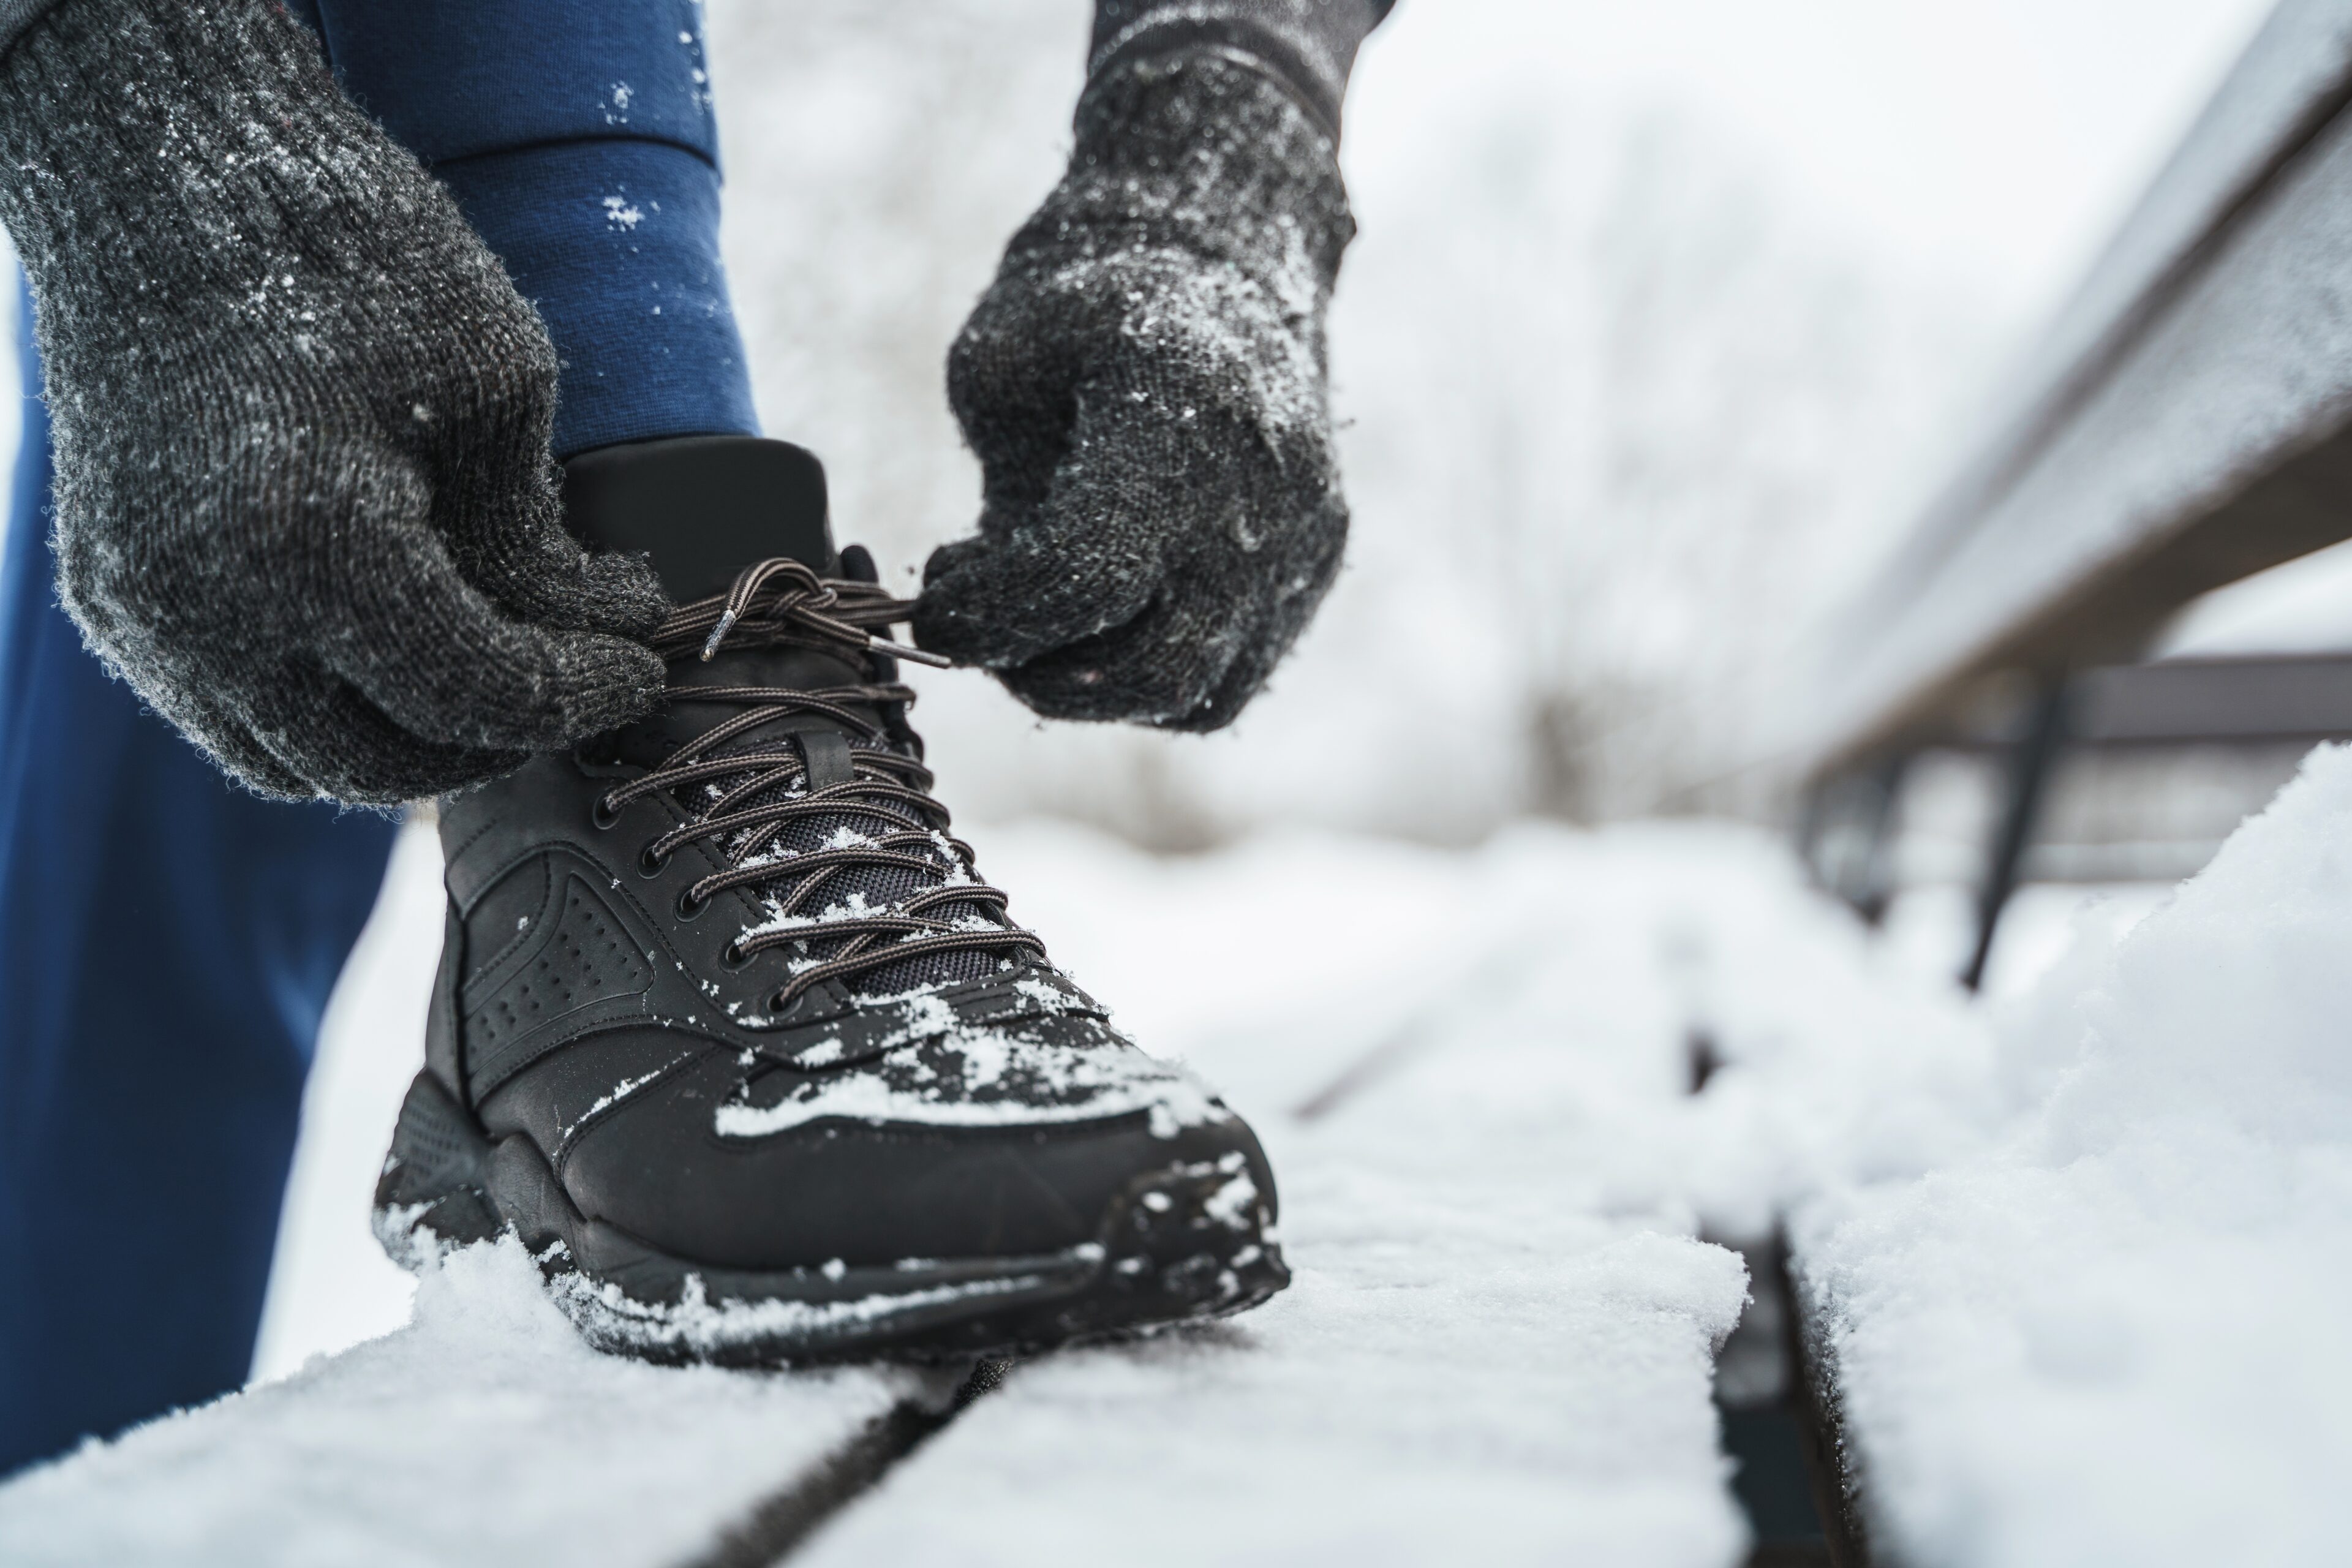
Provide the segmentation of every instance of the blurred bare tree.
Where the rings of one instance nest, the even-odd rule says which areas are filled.
[[[1520,0],[1405,6],[1367,51],[1349,108],[1349,175],[1364,231],[1343,274],[1333,322],[1336,391],[1355,521],[1349,570],[1297,654],[1233,734],[1202,739],[1037,722],[976,675],[926,676],[924,721],[951,798],[982,818],[1040,811],[1081,817],[1158,847],[1186,847],[1284,819],[1461,841],[1528,810],[1600,819],[1686,805],[1755,811],[1771,800],[1770,773],[1730,773],[1796,634],[1866,562],[1996,346],[1966,291],[1912,275],[1805,211],[1703,115],[1683,105],[1577,102],[1541,51],[1424,47],[1443,29],[1487,28]],[[835,474],[836,524],[903,574],[975,515],[978,478],[944,408],[944,350],[1011,232],[1060,171],[1091,7],[1079,0],[709,0],[730,183],[730,264],[770,428],[818,448]]]

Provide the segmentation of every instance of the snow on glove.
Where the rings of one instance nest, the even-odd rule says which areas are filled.
[[[0,62],[0,216],[17,243],[36,297],[57,465],[55,540],[61,597],[90,645],[153,706],[238,777],[266,794],[386,805],[475,783],[646,710],[663,687],[663,662],[641,644],[666,607],[643,562],[588,554],[563,531],[550,441],[558,363],[543,328],[439,185],[338,91],[310,36],[273,0],[65,0],[34,21]]]
[[[948,371],[950,403],[984,471],[981,531],[932,554],[914,625],[921,646],[990,669],[1041,715],[1213,731],[1235,718],[1303,628],[1336,573],[1349,522],[1331,443],[1324,330],[1330,289],[1353,226],[1335,157],[1339,99],[1356,45],[1387,7],[1372,0],[1255,0],[1155,5],[1105,4],[1068,173],[1009,246],[998,275],[951,348]]]

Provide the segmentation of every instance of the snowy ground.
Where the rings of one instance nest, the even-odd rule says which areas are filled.
[[[1798,894],[1776,852],[1738,830],[1517,831],[1468,856],[1347,837],[1291,837],[1193,860],[1157,860],[1066,826],[983,834],[983,859],[1088,985],[1119,1001],[1128,1026],[1209,1070],[1264,1129],[1286,1184],[1286,1228],[1299,1281],[1270,1308],[1229,1326],[1024,1366],[818,1541],[819,1554],[869,1562],[1199,1558],[1196,1533],[1141,1528],[1173,1495],[1223,1499],[1220,1560],[1423,1562],[1447,1555],[1472,1509],[1484,1551],[1504,1560],[1717,1564],[1736,1560],[1743,1533],[1716,1451],[1708,1364],[1744,1293],[1737,1256],[1695,1237],[1704,1212],[1758,1219],[1751,1194],[1842,1157],[1733,1065],[1698,1101],[1685,1096],[1692,1012],[1756,963],[1811,976],[1811,1002],[1783,983],[1758,1033],[1848,1001],[1872,1016],[1852,931]],[[879,1373],[808,1380],[676,1374],[597,1360],[534,1301],[513,1259],[486,1255],[426,1285],[415,1324],[0,1491],[0,1560],[485,1562],[546,1556],[545,1521],[562,1514],[566,1562],[646,1563],[690,1549],[905,1391]],[[412,838],[333,1019],[261,1368],[276,1373],[332,1332],[396,1322],[404,1304],[362,1242],[365,1185],[415,1046],[434,925],[430,846]],[[1967,1044],[1924,1000],[1911,1032]],[[1736,951],[1752,924],[1778,956]],[[1744,1129],[1735,1159],[1717,1123]]]
[[[699,1550],[796,1468],[816,1463],[913,1389],[908,1373],[864,1370],[772,1379],[646,1367],[591,1352],[538,1289],[536,1268],[512,1242],[461,1255],[419,1293],[415,1324],[205,1409],[163,1420],[12,1483],[0,1496],[0,1560],[12,1564],[371,1564],[666,1563]]]
[[[1731,1564],[1744,1549],[1709,1403],[1709,1360],[1744,1296],[1736,1243],[1794,1215],[1800,1271],[1823,1307],[1874,1529],[1906,1563],[2326,1563],[2344,1534],[2337,1478],[2352,1461],[2352,1370],[2334,1330],[2352,1268],[2352,1075],[2340,1047],[2352,897],[2352,752],[2336,752],[2174,900],[2103,905],[2068,954],[2046,929],[2015,951],[2011,999],[1981,1013],[1802,890],[1777,844],[1732,826],[1517,827],[1470,853],[1298,833],[1192,858],[1154,858],[1066,825],[981,829],[982,859],[1066,962],[1147,1041],[1199,1065],[1261,1126],[1282,1177],[1294,1289],[1232,1324],[1025,1363],[852,1505],[809,1545],[815,1562],[1448,1561]],[[688,1556],[893,1405],[940,1394],[888,1370],[768,1377],[649,1370],[582,1351],[511,1253],[469,1253],[417,1296],[368,1248],[362,1211],[398,1089],[414,1064],[435,926],[432,846],[413,834],[330,1026],[255,1390],[92,1448],[0,1490],[0,1561],[654,1563]],[[1703,1036],[1722,1066],[1693,1094],[1691,1041]]]
[[[1878,1527],[1908,1563],[2034,1568],[2086,1563],[2282,1564],[2342,1562],[2352,1515],[2342,1480],[2352,1469],[2352,1356],[2343,1342],[2343,1302],[2352,1284],[2352,1061],[2344,1025],[2352,1013],[2352,748],[2321,752],[2266,814],[2242,829],[2204,873],[2137,923],[2095,922],[2043,985],[1997,1020],[1996,1079],[2013,1108],[1983,1149],[1916,1180],[1823,1195],[1800,1210],[1798,1262],[1822,1308]]]

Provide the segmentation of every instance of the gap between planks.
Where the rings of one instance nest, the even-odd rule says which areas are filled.
[[[726,1531],[708,1551],[689,1560],[679,1568],[769,1568],[803,1545],[821,1527],[942,1429],[974,1401],[1000,1385],[1011,1362],[992,1358],[978,1361],[960,1382],[950,1384],[945,1374],[924,1394],[900,1402],[819,1463],[755,1505],[748,1516]]]
[[[1014,1365],[1009,1359],[984,1359],[950,1390],[937,1387],[897,1405],[826,1458],[759,1502],[740,1522],[727,1529],[708,1551],[681,1563],[678,1568],[770,1568],[797,1552],[821,1529],[956,1419],[969,1405],[1000,1385]],[[1426,1005],[1356,1057],[1289,1113],[1299,1121],[1318,1121],[1425,1047],[1433,1032]],[[1490,957],[1462,978],[1475,983],[1505,967],[1503,959]],[[1505,958],[1520,957],[1516,947]]]

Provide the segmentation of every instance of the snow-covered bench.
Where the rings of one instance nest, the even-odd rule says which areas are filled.
[[[1293,1289],[1234,1321],[982,1372],[872,1367],[768,1375],[649,1367],[591,1352],[545,1301],[512,1245],[465,1251],[422,1284],[412,1325],[210,1406],[165,1419],[0,1488],[0,1562],[16,1564],[687,1563],[1008,1563],[1591,1562],[1729,1568],[1744,1549],[1710,1401],[1713,1351],[1741,1311],[1739,1258],[1705,1240],[1684,1173],[1721,1175],[1685,1092],[1687,1012],[1731,855],[1731,922],[1810,929],[1835,967],[1843,936],[1759,838],[1595,845],[1563,831],[1528,831],[1469,856],[1369,842],[1314,839],[1166,862],[1066,831],[981,837],[983,860],[1025,889],[1021,911],[1141,1037],[1187,1054],[1264,1131],[1281,1178]],[[1231,944],[1283,956],[1206,994],[1190,981]]]
[[[2018,374],[1989,435],[1828,640],[1785,740],[1815,780],[1809,837],[1825,882],[1866,911],[1885,899],[1884,835],[1906,756],[1981,730],[1990,706],[2017,735],[2005,811],[1987,858],[1973,982],[2013,879],[2052,761],[2067,742],[2070,679],[2085,669],[2137,661],[2169,618],[2194,596],[2352,535],[2352,321],[2344,286],[2352,274],[2352,0],[2284,0]],[[2248,665],[2218,672],[2252,714],[2268,672]],[[2201,715],[2183,712],[2174,729],[2195,739]]]
[[[2183,891],[2126,936],[2093,937],[2028,1006],[1992,1020],[1996,1137],[1924,1178],[1820,1192],[1792,1206],[1791,1258],[1811,1396],[1844,1473],[1840,1561],[1972,1564],[2330,1562],[2339,1557],[2345,1356],[2320,1302],[2338,1288],[2352,1199],[2336,1177],[2352,1155],[2340,1022],[2345,944],[2352,940],[2352,758],[2326,757]],[[1992,432],[1834,634],[1791,746],[1810,759],[1813,790],[1801,838],[1818,880],[1868,914],[1890,893],[1888,830],[1910,758],[1931,747],[1994,748],[2008,757],[2006,799],[1986,857],[1969,985],[1979,978],[2054,761],[2068,747],[2307,741],[2352,735],[2352,661],[2341,658],[2139,660],[2174,613],[2203,593],[2352,534],[2352,2],[2284,0],[2052,328]]]
[[[1792,1206],[1791,1249],[1812,1377],[1849,1489],[1849,1561],[1993,1568],[2085,1563],[2317,1565],[2344,1560],[2345,1475],[2352,1467],[2352,1371],[2339,1310],[2352,1252],[2352,1064],[2342,1029],[2352,996],[2352,749],[2319,753],[2265,814],[2241,828],[2206,869],[2144,920],[2095,921],[2035,998],[1989,1019],[1988,1138],[1918,1176],[1822,1187]]]
[[[0,1563],[285,1565],[809,1563],[1604,1563],[1635,1568],[1734,1568],[1747,1550],[1723,1448],[1755,1461],[1710,1403],[1710,1352],[1742,1311],[1740,1247],[1761,1260],[1785,1215],[1834,1458],[1865,1487],[1826,1510],[1887,1562],[1990,1568],[2086,1563],[2323,1563],[2341,1557],[2340,1475],[2352,1465],[2352,1379],[2336,1325],[2352,1237],[2352,966],[2341,962],[2352,889],[2352,754],[2235,843],[2189,895],[1998,1025],[1940,984],[1911,984],[1761,835],[1723,826],[1517,830],[1471,855],[1319,837],[1160,861],[1064,828],[982,833],[982,861],[1024,890],[1020,911],[1140,1037],[1188,1056],[1257,1121],[1280,1172],[1294,1289],[1232,1322],[991,1370],[866,1367],[768,1375],[649,1367],[588,1352],[510,1247],[464,1252],[424,1285],[409,1327],[0,1487]],[[1755,1308],[1718,1368],[1724,1405],[1786,1380]],[[1210,993],[1189,982],[1225,944],[1283,956]],[[434,936],[428,853],[418,940]]]

